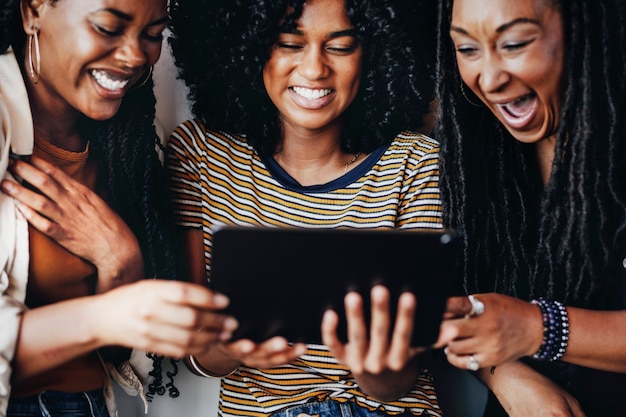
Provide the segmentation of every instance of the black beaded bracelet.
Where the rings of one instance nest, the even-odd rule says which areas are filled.
[[[565,306],[561,303],[557,301],[548,301],[544,299],[532,300],[532,303],[538,305],[541,311],[543,320],[543,338],[542,343],[538,351],[531,356],[535,359],[545,361],[555,361],[562,358],[567,348],[569,339],[569,323],[568,314]]]

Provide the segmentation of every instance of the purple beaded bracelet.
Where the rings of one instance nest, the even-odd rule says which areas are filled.
[[[538,300],[533,300],[532,303],[538,305],[541,311],[543,320],[543,338],[542,343],[538,351],[531,356],[535,359],[545,361],[555,361],[561,359],[565,353],[569,339],[569,323],[568,314],[565,306],[561,303],[557,301],[548,301],[543,298]]]

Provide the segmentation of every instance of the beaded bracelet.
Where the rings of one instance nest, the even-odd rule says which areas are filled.
[[[538,351],[531,358],[544,361],[555,361],[562,358],[567,348],[569,339],[569,323],[568,314],[565,306],[561,303],[557,301],[548,301],[543,298],[538,300],[533,300],[532,303],[538,305],[541,311],[543,320],[543,338],[542,343]]]

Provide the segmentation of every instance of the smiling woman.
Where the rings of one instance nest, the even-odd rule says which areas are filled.
[[[177,357],[201,351],[214,340],[229,334],[224,317],[214,312],[227,302],[199,285],[141,279],[145,277],[179,278],[179,271],[173,239],[164,171],[155,148],[161,144],[154,127],[155,104],[150,69],[160,56],[162,32],[169,21],[165,0],[23,0],[2,2],[0,73],[1,218],[0,273],[0,416],[37,416],[116,415],[111,388],[111,377],[116,376],[138,394],[144,395],[138,369],[157,377],[148,388],[149,396],[165,391],[159,369],[162,355]],[[171,396],[177,395],[176,387],[169,383]],[[130,348],[135,348],[132,368]]]
[[[323,228],[440,228],[438,188],[437,142],[419,133],[432,96],[432,80],[429,68],[403,28],[396,0],[307,0],[267,2],[252,0],[183,0],[173,6],[173,54],[183,80],[189,85],[195,117],[176,128],[167,146],[176,216],[186,248],[188,270],[195,282],[206,285],[210,279],[213,231],[225,224]],[[346,319],[353,330],[347,345],[336,337],[338,317],[331,311],[319,325],[326,345],[291,345],[279,336],[257,344],[247,340],[219,344],[202,354],[188,357],[189,370],[201,376],[223,375],[220,397],[220,416],[354,415],[437,416],[441,414],[429,372],[421,368],[417,355],[420,349],[409,345],[415,297],[406,293],[400,298],[397,327],[391,330],[389,290],[379,287],[373,290],[373,329],[365,329],[361,297],[351,293],[345,300],[350,306]],[[298,269],[293,271],[293,280],[301,279]],[[367,262],[346,257],[346,263]]]
[[[290,131],[329,129],[333,125],[341,128],[341,116],[355,99],[360,85],[362,61],[362,47],[358,40],[354,29],[340,2],[331,2],[315,8],[305,8],[296,28],[286,28],[281,31],[263,70],[263,79],[268,95],[280,113],[285,136],[291,135]]]
[[[538,7],[528,2],[516,2],[506,13],[494,18],[486,18],[484,14],[497,13],[499,9],[487,1],[482,4],[458,0],[454,5],[450,34],[456,48],[458,69],[463,80],[496,116],[516,139],[527,143],[536,142],[556,134],[561,97],[560,89],[563,73],[564,35],[561,15],[547,2],[541,2]],[[487,25],[480,24],[486,21]]]
[[[524,416],[553,415],[609,417],[626,416],[623,397],[626,390],[626,192],[626,62],[623,54],[626,49],[626,1],[620,0],[445,0],[440,2],[437,100],[440,111],[436,134],[441,143],[442,191],[445,224],[460,231],[463,243],[460,277],[466,291],[485,306],[481,314],[465,320],[472,306],[466,297],[450,299],[449,318],[442,326],[442,345],[447,345],[447,359],[456,366],[477,371],[492,393],[485,414],[489,416]]]
[[[35,77],[31,73],[31,81],[37,81],[38,87],[30,89],[37,102],[45,103],[47,108],[55,108],[61,123],[67,124],[66,119],[81,113],[93,120],[107,120],[115,115],[127,90],[126,86],[138,81],[159,58],[162,32],[169,18],[162,0],[146,0],[150,7],[133,3],[123,10],[107,7],[105,3],[86,1],[77,3],[58,0],[54,2],[33,2],[31,7],[23,2],[22,11],[25,32],[29,39],[29,46],[36,38],[39,52],[34,58],[39,69]],[[38,110],[36,106],[33,110],[36,119]]]

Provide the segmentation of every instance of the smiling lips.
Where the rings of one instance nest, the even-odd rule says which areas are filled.
[[[100,70],[92,70],[91,74],[94,78],[99,86],[103,88],[112,92],[121,90],[130,82],[130,78],[123,78],[116,77],[107,72]]]
[[[297,94],[308,99],[317,99],[329,95],[333,91],[329,89],[311,89],[299,87],[292,87],[292,90]]]
[[[294,101],[301,107],[308,109],[315,110],[323,107],[332,100],[334,90],[325,88],[321,89],[314,89],[294,86],[289,88],[289,91]]]
[[[530,93],[510,102],[498,104],[496,106],[506,123],[513,128],[520,129],[524,128],[531,122],[535,115],[537,110],[537,98],[534,93]]]

